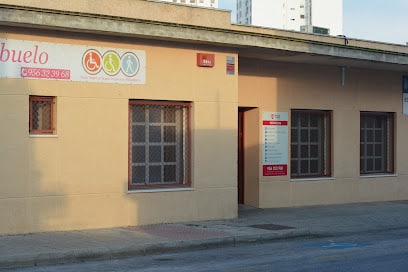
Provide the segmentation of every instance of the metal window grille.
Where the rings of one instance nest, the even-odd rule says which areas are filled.
[[[153,186],[187,186],[189,181],[189,103],[169,103],[130,101],[130,151],[129,188],[139,188],[145,186],[149,187]]]
[[[297,110],[293,110],[291,114],[291,177],[293,178],[329,176],[331,171],[330,160],[330,155],[331,145],[330,141],[331,135],[331,116],[330,111]]]
[[[29,104],[30,106],[29,129],[30,133],[35,133],[42,134],[53,133],[54,129],[53,130],[54,108],[54,97],[30,96],[30,100]]]
[[[394,147],[393,140],[393,133],[394,129],[393,126],[394,120],[393,113],[365,112],[361,112],[360,121],[360,174],[391,173],[394,171],[393,158],[393,151]]]

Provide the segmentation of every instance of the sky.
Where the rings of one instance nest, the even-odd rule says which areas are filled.
[[[343,34],[351,38],[389,43],[400,44],[406,45],[408,42],[408,0],[343,0]],[[218,0],[218,8],[232,10],[232,19],[235,23],[235,16],[236,0]]]

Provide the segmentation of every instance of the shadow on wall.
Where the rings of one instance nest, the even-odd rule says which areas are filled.
[[[235,218],[237,214],[238,201],[237,196],[237,131],[233,129],[197,129],[192,132],[193,146],[191,154],[192,158],[191,176],[192,186],[180,191],[153,190],[148,192],[138,191],[129,194],[126,187],[125,192],[131,201],[129,205],[129,225],[140,225],[189,221]],[[156,174],[161,175],[153,167],[150,174]],[[213,123],[218,123],[214,119]]]
[[[56,158],[58,138],[30,137],[29,132],[29,82],[23,80],[1,78],[0,97],[0,137],[1,141],[0,150],[0,234],[7,234],[24,233],[56,229],[56,218],[63,212],[64,202],[61,197],[62,193],[61,188],[58,188],[58,162]]]

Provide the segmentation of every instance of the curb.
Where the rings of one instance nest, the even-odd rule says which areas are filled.
[[[148,244],[140,246],[133,246],[120,248],[98,247],[80,249],[76,250],[56,251],[45,253],[22,254],[9,256],[0,257],[0,269],[5,269],[58,264],[77,263],[87,261],[95,261],[116,259],[176,252],[181,252],[189,250],[213,248],[263,242],[282,239],[291,239],[295,238],[313,236],[310,231],[303,229],[292,229],[268,233],[249,235],[230,236],[219,238],[215,238],[200,240],[182,240],[162,243]]]

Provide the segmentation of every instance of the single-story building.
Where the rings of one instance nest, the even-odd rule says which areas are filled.
[[[0,234],[7,234],[112,227],[186,221],[235,218],[239,203],[263,208],[408,199],[408,145],[403,143],[408,133],[408,78],[408,46],[231,24],[229,11],[138,0],[74,0],[68,1],[0,0]]]

